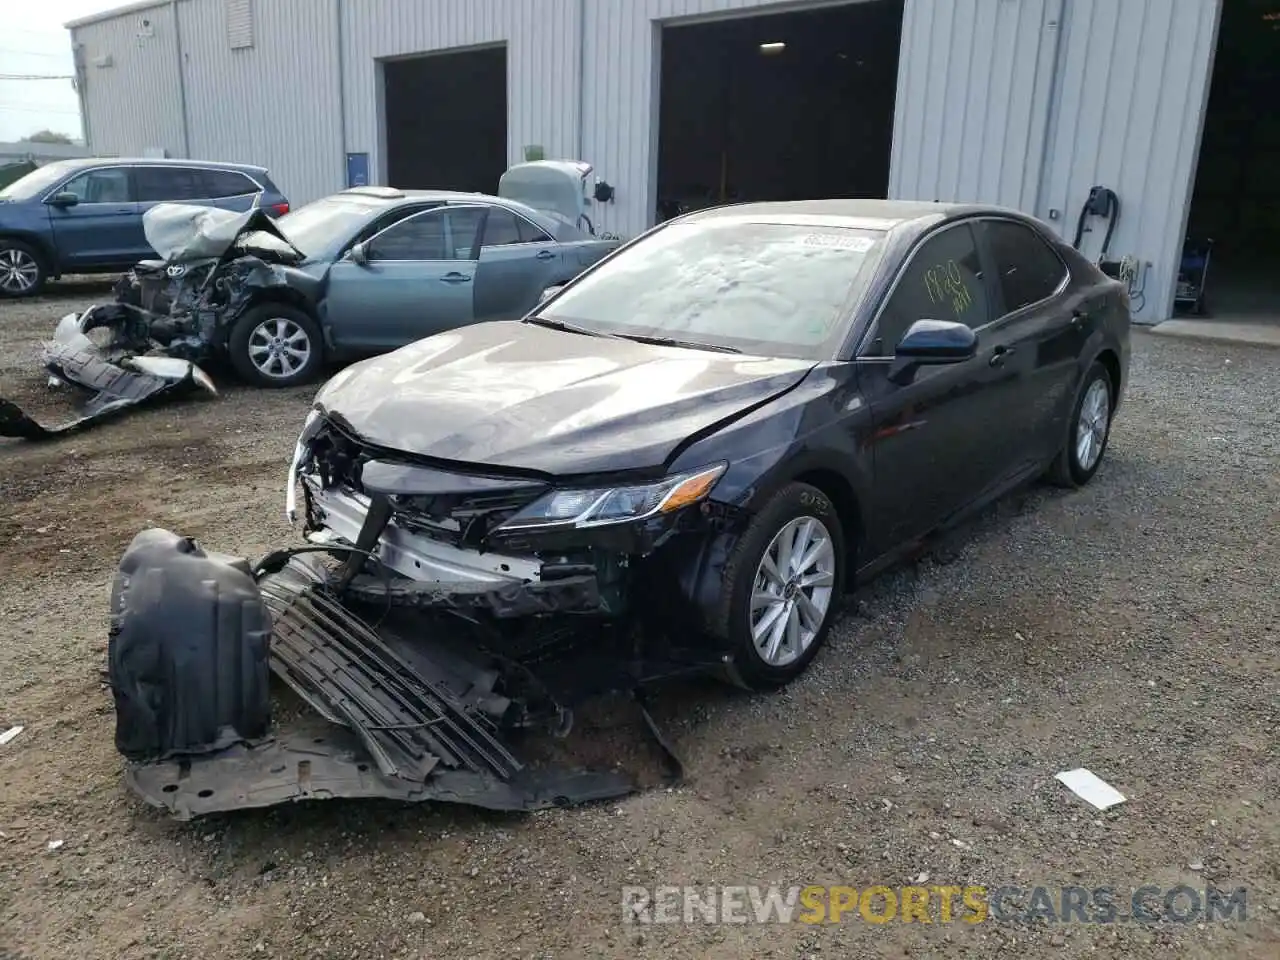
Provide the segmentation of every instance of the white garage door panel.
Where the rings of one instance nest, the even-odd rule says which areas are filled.
[[[889,193],[893,198],[996,203],[1030,211],[1034,209],[1041,174],[1053,74],[1060,0],[952,0],[946,4],[927,0],[906,0]]]

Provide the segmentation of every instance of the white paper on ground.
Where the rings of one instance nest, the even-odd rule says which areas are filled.
[[[0,733],[0,745],[6,744],[17,737],[25,728],[19,725],[10,728]]]
[[[1124,802],[1126,798],[1113,787],[1086,769],[1080,768],[1056,774],[1055,778],[1061,782],[1080,797],[1097,808],[1104,810]]]

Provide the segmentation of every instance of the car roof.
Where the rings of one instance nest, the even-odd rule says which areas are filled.
[[[445,204],[476,203],[497,205],[519,213],[544,229],[552,230],[557,226],[556,219],[549,214],[516,200],[483,193],[445,190],[407,189],[371,185],[351,188],[330,195],[328,199],[337,198],[358,199],[362,201],[382,201],[389,208],[413,203],[434,202]]]
[[[468,201],[486,203],[495,202],[508,205],[511,201],[491,195],[475,192],[421,189],[404,189],[382,186],[371,185],[345,189],[332,196],[342,197],[357,197],[363,199],[383,200],[390,205],[408,202],[437,201],[442,202],[463,202]],[[515,206],[524,206],[516,202]]]
[[[814,225],[846,226],[887,231],[906,224],[924,228],[947,219],[984,213],[1023,218],[1023,213],[991,205],[876,199],[824,199],[819,200],[753,202],[726,205],[697,211],[680,218],[685,222],[730,218],[742,221],[760,219],[783,221],[794,218],[796,222]]]
[[[91,157],[59,160],[41,166],[61,168],[67,171],[124,165],[135,166],[159,166],[210,169],[263,174],[267,173],[267,168],[257,165],[227,162],[186,159],[111,157]]]

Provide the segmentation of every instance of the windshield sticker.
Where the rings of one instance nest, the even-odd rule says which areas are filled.
[[[931,303],[949,302],[957,316],[962,315],[973,303],[973,298],[965,284],[959,267],[953,259],[943,264],[937,264],[924,272],[924,282]]]
[[[842,234],[827,233],[825,234],[809,234],[801,238],[801,243],[807,246],[817,246],[829,248],[850,250],[857,253],[864,253],[871,249],[875,242],[872,238]]]

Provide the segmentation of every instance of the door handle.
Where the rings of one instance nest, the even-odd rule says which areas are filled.
[[[472,278],[469,276],[456,272],[452,272],[441,277],[440,280],[447,283],[459,283],[470,282]]]
[[[536,256],[537,259],[542,260],[549,260],[555,258],[555,253],[548,250],[541,250]]]
[[[994,348],[992,355],[989,360],[989,366],[994,367],[1000,366],[1004,363],[1005,359],[1016,352],[1015,348],[1001,345]]]

